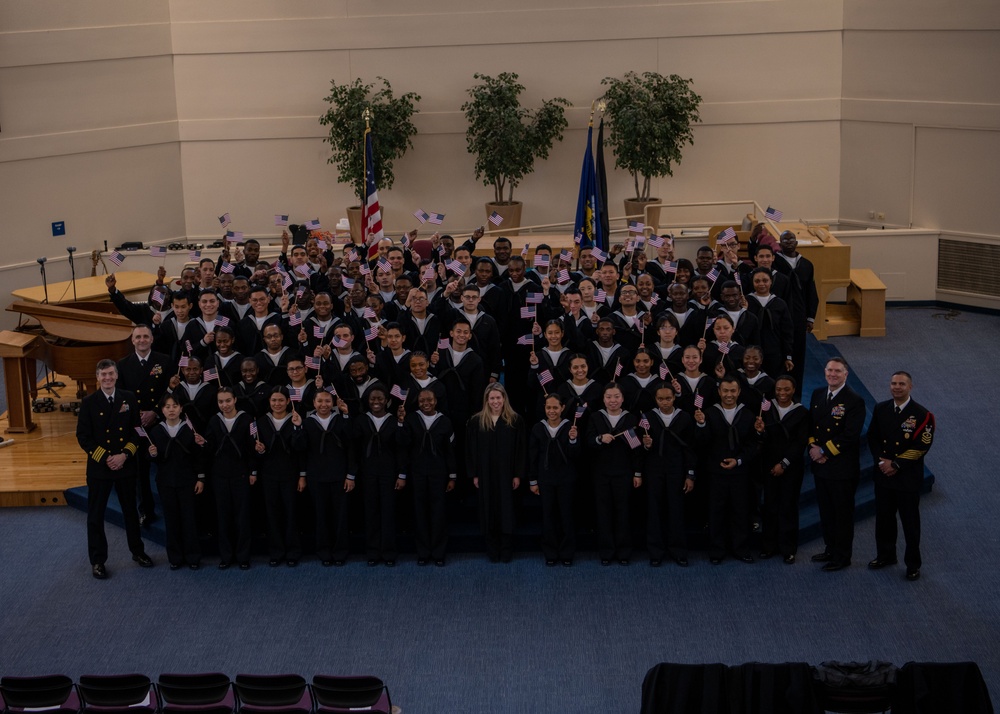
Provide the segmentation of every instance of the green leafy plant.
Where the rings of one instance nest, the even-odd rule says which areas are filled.
[[[563,140],[563,131],[568,125],[563,107],[571,105],[566,99],[558,98],[543,101],[541,106],[533,112],[521,106],[519,98],[525,87],[518,82],[518,74],[504,72],[495,78],[477,73],[473,77],[481,82],[468,90],[471,100],[461,106],[468,123],[466,135],[468,151],[475,156],[475,175],[485,185],[494,187],[496,203],[513,202],[513,190],[525,176],[533,172],[535,158],[546,159],[554,142]]]
[[[672,164],[680,164],[682,157],[682,149],[685,144],[693,144],[692,124],[700,121],[698,110],[702,98],[689,88],[693,81],[674,74],[668,77],[648,71],[640,75],[629,71],[623,78],[606,77],[601,82],[608,87],[604,96],[610,133],[608,140],[616,159],[616,166],[627,171],[633,176],[637,200],[650,201],[651,178],[672,175]]]
[[[376,186],[381,190],[391,188],[394,182],[393,164],[413,146],[411,138],[418,132],[411,120],[420,96],[412,92],[395,97],[387,79],[378,76],[381,86],[376,90],[377,83],[364,84],[359,78],[345,85],[332,80],[330,94],[323,99],[331,106],[319,119],[320,124],[329,127],[329,135],[323,140],[331,145],[333,152],[327,161],[336,165],[339,173],[338,182],[350,184],[361,206],[365,200],[364,154],[365,110],[370,109]]]

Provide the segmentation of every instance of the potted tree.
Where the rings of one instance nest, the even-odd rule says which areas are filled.
[[[692,124],[700,121],[698,110],[702,98],[689,88],[693,81],[674,74],[668,77],[652,72],[642,73],[629,72],[622,78],[605,77],[601,82],[608,87],[604,96],[610,133],[608,141],[615,156],[616,166],[629,172],[634,179],[635,197],[625,200],[626,215],[645,215],[646,206],[660,203],[660,199],[651,197],[651,178],[672,175],[672,165],[681,163],[683,145],[693,143]],[[651,209],[646,221],[655,227],[659,221],[659,208]]]
[[[558,98],[543,101],[541,106],[533,112],[521,106],[519,96],[526,88],[518,82],[518,74],[504,72],[495,78],[477,73],[473,77],[481,82],[468,90],[471,99],[461,106],[468,123],[466,135],[468,151],[475,156],[475,176],[494,189],[494,200],[486,204],[487,217],[495,211],[502,216],[504,231],[516,236],[517,232],[508,230],[520,226],[521,203],[513,199],[513,191],[523,178],[533,171],[535,158],[546,159],[554,142],[563,138],[563,131],[567,126],[564,107],[570,105],[566,99]]]
[[[332,80],[330,94],[323,100],[331,106],[319,119],[321,124],[329,127],[329,135],[323,140],[331,145],[333,152],[327,161],[337,165],[339,182],[349,184],[358,200],[358,205],[347,208],[354,242],[362,241],[360,222],[361,208],[365,203],[364,140],[366,125],[364,113],[366,109],[370,109],[376,187],[383,191],[391,188],[394,182],[393,162],[400,158],[413,146],[411,138],[418,132],[411,120],[420,96],[412,92],[396,97],[387,79],[378,76],[379,88],[376,83],[364,84],[360,78],[342,85]]]

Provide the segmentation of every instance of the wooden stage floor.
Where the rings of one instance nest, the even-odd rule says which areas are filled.
[[[77,443],[75,433],[77,418],[72,412],[58,411],[58,404],[76,401],[76,383],[64,376],[52,377],[66,383],[67,387],[59,390],[61,398],[41,391],[39,397],[52,396],[56,405],[56,411],[30,414],[37,428],[26,434],[7,434],[8,416],[5,412],[0,418],[0,433],[5,440],[12,439],[14,443],[0,449],[0,507],[31,506],[65,506],[63,490],[85,485],[85,455]]]

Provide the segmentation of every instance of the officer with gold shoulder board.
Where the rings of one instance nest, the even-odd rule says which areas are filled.
[[[868,433],[868,444],[875,463],[874,479],[876,506],[875,532],[877,551],[876,558],[869,563],[869,569],[879,569],[897,563],[896,549],[897,533],[896,513],[898,513],[905,541],[904,559],[907,581],[919,580],[921,566],[919,500],[924,471],[924,457],[932,445],[936,425],[934,415],[921,405],[911,399],[912,376],[904,371],[898,371],[891,376],[890,385],[892,399],[876,404]]]
[[[93,576],[101,580],[107,577],[106,563],[108,547],[104,526],[105,511],[112,489],[116,490],[122,510],[128,544],[133,560],[143,567],[152,567],[153,563],[144,550],[136,504],[136,455],[140,438],[136,431],[139,424],[139,411],[134,393],[116,388],[118,376],[116,362],[105,359],[97,363],[97,380],[101,389],[82,400],[76,433],[78,442],[87,454],[88,515],[87,519],[88,547]]]

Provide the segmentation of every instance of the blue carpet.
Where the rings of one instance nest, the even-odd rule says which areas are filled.
[[[509,566],[491,565],[478,555],[455,556],[444,569],[421,569],[409,561],[391,569],[355,563],[330,571],[307,563],[294,570],[257,566],[249,571],[167,571],[162,547],[148,547],[158,566],[147,572],[131,563],[121,530],[110,528],[112,578],[100,583],[88,575],[83,514],[70,509],[9,509],[0,511],[4,572],[0,582],[0,674],[147,672],[214,670],[226,672],[374,673],[386,679],[404,712],[632,712],[638,709],[641,677],[656,662],[822,661],[880,658],[901,664],[909,660],[978,661],[995,698],[1000,690],[1000,624],[997,514],[1000,510],[1000,491],[992,485],[996,459],[974,438],[996,415],[1000,388],[985,357],[1000,348],[1000,320],[992,316],[889,309],[889,336],[883,339],[837,338],[831,342],[847,357],[853,372],[881,398],[892,370],[902,367],[915,374],[914,398],[936,411],[940,431],[927,461],[939,479],[923,503],[924,577],[917,583],[904,582],[901,567],[872,572],[859,565],[831,575],[804,561],[790,567],[773,560],[749,566],[729,561],[715,568],[699,558],[688,568],[608,567],[584,560],[572,568],[547,569],[536,554],[521,554]],[[874,555],[873,521],[858,525],[855,548],[859,564]]]

